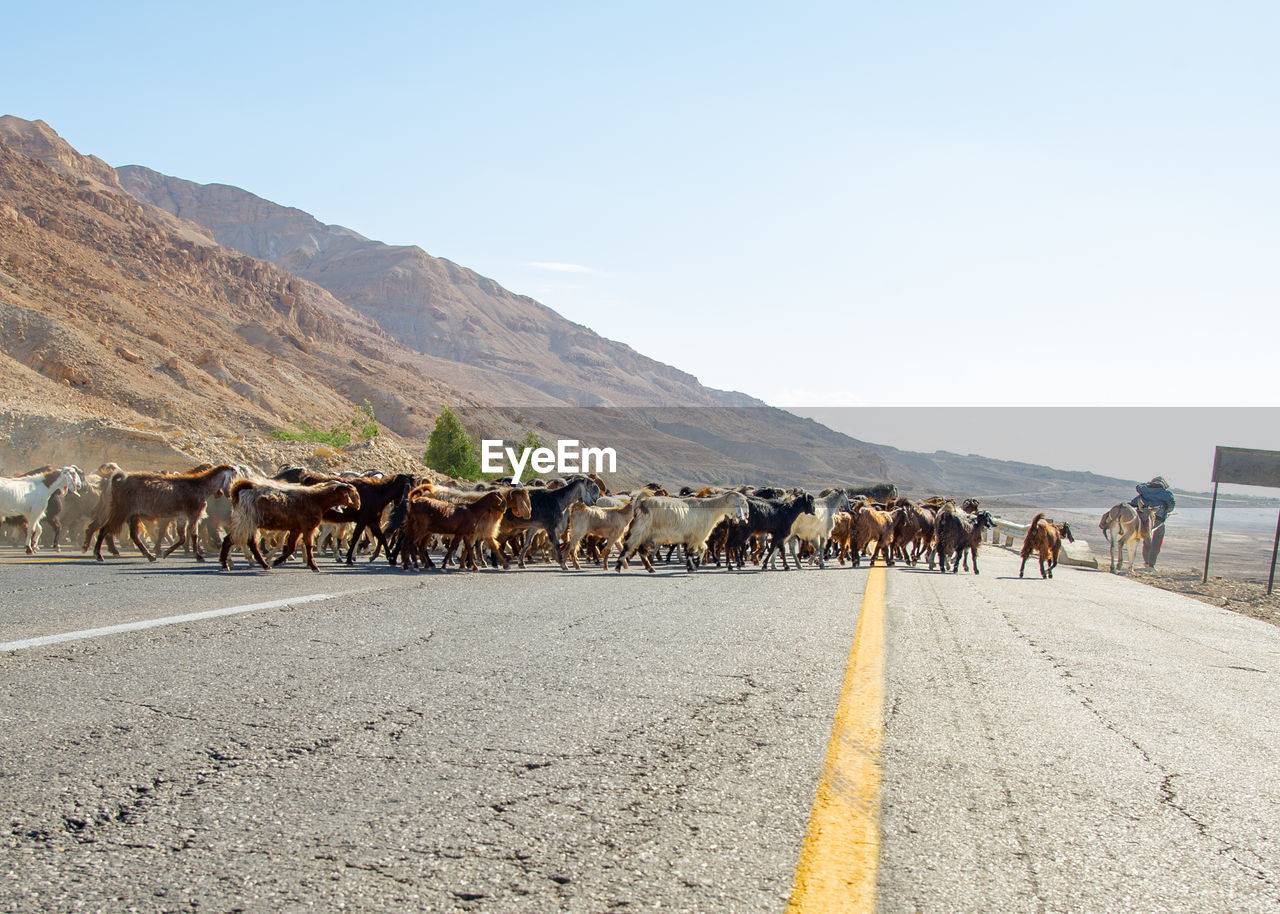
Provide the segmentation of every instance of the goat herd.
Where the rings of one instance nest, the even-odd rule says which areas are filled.
[[[38,550],[43,522],[50,523],[57,549],[63,528],[83,529],[82,552],[92,544],[98,562],[104,545],[119,556],[115,539],[126,527],[137,549],[150,561],[184,547],[204,562],[201,540],[219,549],[221,568],[231,569],[233,546],[266,569],[287,562],[301,541],[306,565],[318,572],[313,550],[319,541],[351,565],[358,548],[405,568],[433,568],[431,549],[443,550],[442,566],[509,568],[508,550],[522,569],[532,552],[580,570],[579,554],[606,569],[612,553],[619,572],[636,556],[650,573],[665,546],[667,563],[680,546],[687,572],[708,564],[741,570],[750,561],[767,571],[779,557],[784,570],[808,560],[824,568],[829,557],[858,566],[863,555],[915,565],[922,557],[944,572],[972,562],[975,575],[981,534],[996,522],[971,499],[961,503],[939,496],[915,502],[899,497],[891,485],[869,493],[833,487],[815,495],[803,490],[747,487],[684,489],[675,497],[653,482],[630,493],[612,493],[594,474],[514,486],[509,480],[462,489],[421,482],[408,474],[319,475],[298,467],[285,468],[268,480],[234,465],[202,466],[183,473],[127,472],[110,462],[87,476],[78,467],[43,467],[18,477],[0,477],[0,513],[9,528],[25,528],[26,552]],[[1022,550],[1023,570],[1031,553],[1038,554],[1042,577],[1051,577],[1069,527],[1047,521],[1042,513],[1033,520]],[[269,566],[262,549],[280,550]],[[171,524],[176,532],[162,554]]]

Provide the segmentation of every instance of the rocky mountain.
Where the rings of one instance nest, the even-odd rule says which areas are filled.
[[[757,482],[816,485],[892,480],[913,491],[982,491],[1067,476],[1045,468],[1011,470],[998,462],[915,455],[867,444],[739,394],[706,389],[691,375],[643,356],[461,267],[412,247],[390,247],[231,187],[189,183],[134,166],[118,170],[75,151],[43,122],[0,116],[0,466],[16,472],[44,462],[176,467],[204,460],[230,460],[268,469],[283,461],[352,466],[415,466],[442,403],[455,407],[473,435],[517,441],[528,431],[618,449],[620,481]],[[379,440],[341,454],[324,447],[282,445],[269,434],[302,422],[328,427],[371,405],[384,433]]]
[[[380,419],[399,434],[414,436],[429,428],[430,415],[398,391],[419,393],[430,402],[476,402],[472,396],[433,379],[431,359],[397,344],[368,319],[343,305],[322,289],[268,264],[221,247],[134,200],[89,161],[80,163],[92,177],[69,176],[0,142],[0,337],[5,341],[0,371],[4,407],[13,412],[67,419],[108,418],[127,428],[230,438],[316,416],[350,415],[353,403],[374,402]]]
[[[590,346],[617,348],[623,369],[578,366],[577,381],[599,371],[622,395],[630,364],[649,385],[668,380],[687,396],[653,401],[700,405],[708,412],[694,422],[663,427],[654,417],[616,408],[551,410],[581,399],[552,390],[542,375],[529,384],[510,372],[420,352],[393,338],[381,325],[317,285],[273,264],[221,245],[203,227],[131,197],[104,162],[78,155],[44,124],[3,117],[0,123],[0,394],[6,438],[0,444],[0,462],[21,468],[48,460],[92,465],[121,455],[172,466],[212,456],[259,464],[267,433],[303,421],[327,427],[368,402],[389,440],[419,455],[442,403],[459,410],[475,434],[518,440],[530,428],[548,438],[572,434],[601,444],[629,436],[637,445],[630,466],[631,474],[703,481],[761,478],[781,469],[754,457],[791,455],[785,475],[834,474],[851,479],[879,478],[885,466],[873,448],[836,435],[814,424],[774,409],[755,417],[713,404],[738,397],[710,393],[690,377],[595,336]],[[484,286],[508,304],[522,300],[463,270],[463,289],[448,294],[463,298]],[[548,327],[575,327],[538,306]],[[540,369],[569,376],[571,362]],[[703,436],[702,442],[683,437],[690,429]]]
[[[235,187],[217,184],[201,185],[133,165],[117,169],[121,185],[138,199],[206,228],[219,244],[267,261],[325,288],[338,299],[368,317],[393,338],[422,353],[499,372],[569,404],[584,406],[759,406],[764,404],[745,395],[706,388],[692,375],[646,357],[565,318],[528,297],[515,294],[472,271],[413,246],[393,246],[371,240],[345,227],[324,224],[302,211],[273,203]]]

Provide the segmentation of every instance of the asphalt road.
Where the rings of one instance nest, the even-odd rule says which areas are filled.
[[[851,647],[867,569],[788,573],[499,572],[408,575],[369,568],[222,573],[191,561],[0,565],[0,642],[291,599],[290,604],[0,653],[1,910],[286,911],[598,911],[652,908],[697,911],[782,911],[787,903]],[[1016,559],[988,548],[980,577],[891,569],[885,611],[885,721],[878,906],[885,911],[1274,911],[1280,904],[1280,719],[1280,630],[1109,574],[1062,567],[1054,581],[1016,580]]]
[[[983,575],[947,578],[902,568],[890,576],[886,612],[886,719],[879,908],[889,911],[1169,911],[1204,912],[1277,911],[1280,899],[1280,631],[1273,626],[1101,571],[1061,567],[1052,581],[1017,576],[1016,555],[991,549],[982,554]]]

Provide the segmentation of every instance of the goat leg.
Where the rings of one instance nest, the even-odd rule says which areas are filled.
[[[364,531],[367,525],[364,521],[359,521],[352,532],[350,545],[346,556],[345,563],[349,566],[353,564],[353,557],[361,535]]]
[[[278,567],[290,558],[296,550],[297,545],[301,534],[297,531],[290,531],[287,537],[282,553],[272,563],[272,567]]]
[[[314,531],[308,531],[302,535],[302,541],[305,559],[307,566],[314,572],[319,573],[320,570],[314,559],[314,550],[313,535]]]
[[[191,545],[191,549],[197,562],[202,563],[206,561],[200,545],[199,536],[199,523],[193,520],[189,520],[187,524],[186,531],[183,538],[184,542],[189,536]]]
[[[146,557],[149,562],[156,562],[157,556],[151,553],[141,538],[141,528],[142,524],[140,518],[134,517],[129,520],[129,528],[131,538],[141,553]]]
[[[255,560],[261,565],[264,570],[268,570],[273,566],[268,565],[261,552],[258,541],[258,536],[255,530],[250,536],[247,544]]]

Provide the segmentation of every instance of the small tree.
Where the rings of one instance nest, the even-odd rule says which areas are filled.
[[[460,479],[476,479],[482,475],[481,465],[475,444],[459,420],[448,408],[444,406],[429,437],[428,446],[423,459],[425,465],[443,474]]]
[[[526,434],[520,444],[521,449],[535,450],[544,446],[541,437],[531,430],[527,430]],[[522,483],[526,474],[531,478],[537,475],[532,469],[529,462],[526,462],[521,472],[515,479],[515,483]]]
[[[351,426],[356,440],[362,441],[377,437],[381,434],[371,402],[366,398],[363,405],[355,407],[355,411],[351,421]]]

